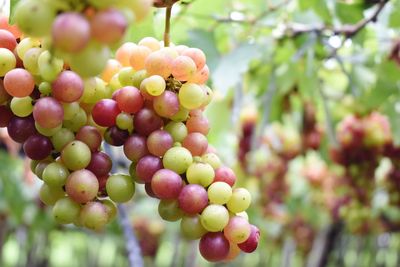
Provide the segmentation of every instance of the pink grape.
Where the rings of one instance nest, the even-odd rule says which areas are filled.
[[[236,176],[232,169],[228,167],[224,166],[221,167],[215,170],[215,173],[214,182],[221,181],[219,182],[224,182],[228,184],[233,187],[236,181]]]
[[[102,43],[108,44],[112,44],[118,42],[124,35],[128,25],[127,21],[124,15],[120,11],[109,8],[111,9],[102,10],[98,12],[93,16],[91,20],[91,24],[92,36],[97,40]]]
[[[147,58],[152,52],[148,47],[143,46],[139,45],[140,46],[133,47],[131,51],[129,61],[131,66],[136,70],[141,70],[145,68],[145,62]]]
[[[67,180],[65,187],[67,193],[71,199],[78,203],[86,203],[94,199],[98,192],[99,188],[99,184],[97,179],[95,175],[91,171],[84,169],[78,170],[70,174]]]
[[[208,195],[206,190],[202,186],[195,184],[189,184],[185,186],[184,186],[182,190],[179,195],[178,201],[179,203],[179,207],[187,214],[193,215],[199,213],[201,213],[208,204]]]
[[[110,127],[115,125],[116,123],[116,118],[121,112],[121,111],[118,106],[117,102],[111,99],[103,99],[96,103],[92,111],[92,117],[95,123],[103,127]]]
[[[155,172],[151,180],[151,186],[152,190],[157,197],[161,199],[177,199],[182,188],[183,183],[181,177],[176,173],[170,170],[166,169],[162,169]]]
[[[14,97],[24,97],[28,96],[32,93],[34,89],[35,83],[33,76],[29,72],[24,69],[18,68],[17,68],[7,72],[4,78],[3,83],[5,89],[8,94]]]
[[[156,156],[162,157],[172,146],[173,144],[173,139],[171,135],[167,132],[163,130],[156,130],[149,135],[147,139],[147,147],[150,153]]]
[[[92,153],[91,158],[89,165],[85,168],[89,170],[98,177],[100,177],[107,176],[110,171],[111,171],[112,167],[112,162],[111,158],[105,153],[100,151],[98,152]]]
[[[194,62],[190,57],[186,56],[179,56],[173,60],[172,63],[172,74],[174,78],[180,81],[187,81],[197,72],[197,68],[195,63]]]
[[[85,143],[90,149],[93,152],[97,151],[100,147],[101,146],[102,138],[101,134],[97,128],[93,126],[92,126],[87,125],[80,128],[76,135],[76,140],[79,140]]]
[[[239,216],[235,216],[230,218],[227,226],[225,226],[224,230],[224,234],[227,239],[231,242],[236,244],[245,242],[249,237],[251,232],[251,227],[249,223],[245,218]]]
[[[201,84],[205,84],[207,81],[209,77],[209,68],[206,64],[202,69],[196,71],[188,80],[188,82],[192,83]]]
[[[64,111],[62,106],[55,98],[49,97],[45,97],[39,99],[35,104],[33,110],[33,116],[35,120],[41,127],[50,129],[55,128],[61,125],[63,121],[64,117]]]
[[[67,103],[71,103],[79,100],[83,94],[84,84],[82,80],[79,75],[72,71],[62,71],[58,76],[54,82],[53,80],[52,87],[52,93],[53,97],[60,101]]]
[[[140,92],[137,88],[130,86],[126,86],[128,87],[124,87],[117,91],[118,92],[115,96],[115,99],[117,102],[119,109],[127,113],[131,113],[135,114],[136,113],[142,109],[144,103],[143,98]]]
[[[170,118],[176,114],[178,113],[180,107],[178,97],[176,93],[169,91],[164,91],[162,94],[154,98],[153,102],[153,106],[155,111],[158,115],[166,118]]]
[[[139,179],[146,183],[151,182],[153,175],[159,170],[163,168],[162,162],[160,158],[155,156],[148,155],[143,157],[138,161],[138,162],[136,166],[136,174]]]
[[[145,63],[145,68],[149,76],[150,75],[159,75],[166,79],[170,76],[172,71],[171,67],[172,63],[171,59],[164,54],[160,51],[157,51],[152,53],[146,58]]]
[[[186,148],[190,151],[193,156],[202,156],[206,151],[208,147],[208,141],[206,137],[202,134],[197,132],[193,132],[195,133],[191,133],[186,136],[182,143],[182,146]]]
[[[147,108],[143,108],[138,112],[134,118],[134,127],[137,132],[142,135],[146,136],[150,135],[153,131],[160,129],[163,125],[163,120],[152,110]]]
[[[17,45],[16,39],[12,33],[6,30],[2,29],[0,29],[0,48],[5,48],[11,51],[15,51],[14,50]]]
[[[204,53],[200,49],[196,48],[187,48],[182,54],[182,55],[190,57],[194,62],[195,63],[198,70],[200,70],[205,66],[206,62],[206,57]]]
[[[199,245],[199,249],[202,256],[207,260],[211,262],[216,262],[224,260],[228,255],[230,246],[229,242],[221,232],[212,232],[205,234],[201,239]]]
[[[186,121],[186,125],[189,133],[196,132],[202,133],[203,135],[207,135],[209,131],[209,122],[207,118],[202,115],[200,116],[192,116]]]
[[[124,152],[127,158],[132,161],[134,162],[138,162],[144,156],[149,154],[146,143],[146,138],[135,134],[133,135],[132,135],[125,141],[124,146]]]

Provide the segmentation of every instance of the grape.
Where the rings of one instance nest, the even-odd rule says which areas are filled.
[[[105,153],[98,151],[100,152],[93,152],[91,156],[91,160],[89,164],[89,165],[85,168],[89,170],[98,177],[106,176],[111,171],[112,167],[112,161],[109,156]]]
[[[154,109],[158,115],[159,115],[166,118],[170,118],[174,116],[179,110],[179,101],[177,96],[174,92],[168,91],[164,91],[161,95],[154,98],[153,105]]]
[[[116,99],[119,109],[124,112],[131,113],[135,114],[136,113],[142,109],[144,101],[140,92],[137,88],[131,86],[127,86],[122,88],[117,92]]]
[[[161,218],[167,221],[171,221],[172,222],[177,221],[182,218],[183,214],[182,210],[180,210],[178,204],[177,200],[161,200],[159,203],[158,207],[158,211]]]
[[[145,190],[148,196],[152,197],[153,198],[157,198],[157,197],[153,191],[151,187],[151,183],[149,182],[150,183],[145,183]]]
[[[42,160],[46,158],[51,154],[52,150],[52,144],[50,140],[46,137],[42,135],[38,134],[33,134],[35,135],[32,135],[25,141],[23,145],[23,149],[27,157],[34,160]]]
[[[52,211],[53,213],[54,218],[58,223],[63,224],[67,224],[75,222],[78,218],[80,213],[81,208],[80,205],[69,198],[68,197],[64,197],[64,198],[59,199],[55,204]]]
[[[110,127],[115,125],[116,123],[116,118],[121,111],[118,106],[117,102],[113,100],[109,99],[103,99],[96,103],[97,104],[93,107],[92,114],[93,119],[95,122],[97,124],[104,127]]]
[[[137,133],[141,135],[147,136],[149,135],[154,131],[160,129],[163,125],[163,120],[152,110],[147,108],[143,108],[135,115],[134,120],[134,127]]]
[[[101,79],[108,83],[110,83],[111,79],[119,72],[122,67],[121,63],[118,61],[114,59],[108,59],[107,63],[101,74]]]
[[[157,157],[149,155],[146,155],[139,160],[136,167],[136,176],[144,182],[151,182],[151,180],[154,174],[159,170],[163,168],[163,165],[161,159]]]
[[[116,119],[116,125],[119,129],[124,130],[128,130],[130,133],[133,129],[133,118],[130,114],[126,113],[123,112],[118,115]]]
[[[205,84],[207,81],[209,77],[209,68],[206,64],[201,70],[197,70],[188,80],[188,82],[198,84]]]
[[[71,53],[81,52],[87,45],[90,39],[90,25],[85,17],[78,13],[70,12],[59,14],[52,25],[52,37],[54,46],[63,51]]]
[[[76,54],[71,55],[70,63],[71,69],[77,73],[82,77],[85,78],[98,75],[103,71],[106,66],[108,60],[110,56],[110,49],[106,46],[94,43],[89,43],[83,50]]]
[[[62,71],[56,79],[52,84],[52,94],[54,98],[60,101],[67,103],[71,103],[77,101],[82,97],[84,89],[84,85],[82,79],[75,72],[71,71]]]
[[[180,88],[179,92],[178,97],[179,95],[179,100],[182,106],[190,110],[196,109],[200,107],[203,103],[206,96],[203,90],[199,85],[192,83],[186,83]]]
[[[141,90],[145,90],[146,92],[152,96],[158,96],[162,94],[165,91],[166,87],[166,83],[163,77],[162,77],[158,75],[153,75],[143,80],[140,86]]]
[[[141,158],[148,154],[149,154],[146,143],[146,138],[138,135],[134,134],[127,139],[124,145],[124,153],[128,159],[134,162],[138,162]]]
[[[162,157],[172,146],[173,144],[173,140],[171,135],[167,132],[163,130],[158,130],[153,132],[148,136],[147,141],[147,145],[148,151],[152,154],[156,156]]]
[[[147,73],[146,70],[140,70],[136,72],[135,72],[131,78],[132,82],[132,85],[137,88],[140,88],[140,85],[145,78],[147,77]]]
[[[205,55],[200,49],[196,48],[189,48],[184,50],[182,54],[183,56],[187,56],[191,58],[194,62],[198,70],[202,70],[206,63],[206,57]]]
[[[39,71],[38,59],[43,50],[40,48],[30,48],[25,54],[23,60],[23,64],[24,68],[34,75],[39,75],[40,72]]]
[[[256,250],[256,248],[257,248],[260,236],[260,232],[259,230],[256,226],[252,225],[250,225],[251,229],[250,235],[248,239],[242,243],[238,244],[238,246],[243,252],[250,253]]]
[[[208,186],[213,182],[215,174],[213,169],[210,164],[200,163],[192,163],[188,168],[186,174],[187,179],[189,183],[203,185],[201,186],[206,187]]]
[[[232,169],[228,167],[224,166],[221,167],[215,170],[215,175],[214,182],[220,181],[228,184],[232,187],[233,187],[236,181],[236,176]]]
[[[40,125],[35,122],[35,126],[38,132],[41,134],[45,136],[50,137],[56,134],[62,127],[61,125],[57,127],[53,128],[44,128],[40,126]]]
[[[170,170],[166,169],[161,169],[156,172],[153,176],[151,180],[151,187],[154,193],[158,198],[163,199],[177,199],[182,188],[182,180],[180,176],[174,172]]]
[[[41,1],[29,0],[24,0],[19,2],[15,10],[14,17],[15,21],[19,28],[21,30],[28,35],[35,37],[41,37],[49,34],[51,30],[51,26],[56,15],[56,10],[53,9],[52,5],[50,5]]]
[[[62,59],[57,58],[50,54],[49,50],[44,50],[40,55],[38,59],[38,64],[39,72],[42,78],[47,81],[52,81],[56,79],[59,74],[63,69],[63,67],[64,63]]]
[[[12,51],[9,50],[5,48],[0,48],[0,63],[1,61],[0,68],[0,77],[2,77],[6,75],[9,71],[13,70],[16,66],[16,59]]]
[[[161,47],[161,46],[158,40],[152,37],[146,37],[142,39],[141,39],[138,44],[139,46],[143,46],[148,47],[152,51],[156,51],[160,49]]]
[[[194,215],[192,216],[183,216],[180,225],[181,232],[184,237],[190,240],[194,240],[199,239],[205,234],[207,233],[207,230],[205,230],[200,221],[200,216],[198,215]]]
[[[185,50],[189,48],[188,46],[184,45],[176,45],[178,46],[174,46],[174,49],[179,53],[177,54],[182,55]]]
[[[121,86],[132,86],[133,84],[133,79],[135,72],[135,70],[131,67],[124,67],[120,69],[117,76],[118,76],[118,80]]]
[[[186,121],[189,115],[189,111],[181,106],[180,107],[178,112],[169,118],[173,121],[178,122]]]
[[[63,108],[64,112],[64,120],[73,120],[73,119],[80,111],[80,106],[78,102],[73,102],[69,103],[62,103]]]
[[[52,143],[56,151],[61,152],[62,149],[69,143],[74,140],[75,136],[73,132],[71,130],[64,128],[62,128],[58,131],[51,137]]]
[[[128,43],[125,43],[120,47],[117,49],[115,56],[116,60],[117,60],[125,67],[130,66],[130,58],[133,50],[136,46],[137,45],[131,42],[126,42]]]
[[[14,116],[10,121],[7,127],[8,133],[11,138],[15,141],[19,143],[21,143],[25,142],[28,138],[29,137],[34,134],[37,133],[35,126],[34,120],[33,120],[32,116],[21,118]]]
[[[43,172],[46,167],[51,163],[49,160],[45,159],[45,160],[38,162],[38,164],[36,165],[34,173],[35,173],[38,178],[42,179]]]
[[[102,197],[106,197],[107,195],[106,188],[106,184],[108,180],[109,176],[109,174],[108,174],[105,176],[97,177],[99,184],[99,191],[98,195]]]
[[[87,125],[81,128],[80,128],[76,135],[76,140],[78,140],[84,142],[90,149],[93,152],[97,151],[100,147],[101,146],[102,138],[101,134],[97,128],[95,127]]]
[[[209,131],[209,123],[207,118],[201,115],[202,116],[192,116],[187,120],[186,125],[187,128],[189,133],[194,132],[198,132],[204,134],[202,135],[207,135]]]
[[[245,242],[249,237],[251,232],[251,228],[250,225],[247,220],[239,216],[235,216],[231,218],[230,218],[228,223],[226,227],[224,229],[224,234],[227,239],[231,242],[236,244]]]
[[[32,102],[32,98],[28,96],[20,98],[15,97],[11,100],[10,107],[13,113],[17,116],[22,117],[26,117],[32,114],[33,108]]]
[[[136,0],[134,1],[129,1],[129,5],[127,2],[127,7],[129,7],[129,9],[133,11],[136,21],[140,22],[141,21],[145,18],[150,11],[152,7],[153,3],[153,1],[149,0]],[[123,2],[121,0],[119,1]]]
[[[204,85],[203,84],[202,88],[205,93],[205,97],[206,96],[204,101],[202,105],[202,107],[206,107],[209,103],[210,104],[213,98],[213,91],[208,86]]]
[[[243,188],[237,188],[233,190],[232,195],[230,199],[227,203],[227,206],[230,211],[234,213],[238,213],[244,211],[250,206],[251,200],[251,196],[247,189]]]
[[[203,134],[195,132],[191,133],[186,136],[182,143],[182,146],[186,148],[190,151],[193,156],[201,156],[206,152],[208,145],[208,140]]]
[[[208,191],[208,198],[210,199],[210,203],[223,205],[227,203],[231,197],[232,195],[232,189],[230,185],[224,182],[214,182],[209,186]]]
[[[192,164],[193,160],[191,153],[186,148],[180,147],[171,147],[164,155],[163,160],[163,164],[165,168],[172,170],[179,174],[181,174],[185,173],[189,166]]]
[[[124,16],[120,11],[113,9],[105,9],[107,10],[102,10],[98,12],[92,17],[91,22],[91,29],[92,37],[101,43],[110,44],[118,42],[124,35],[128,24]]]
[[[109,144],[113,146],[122,146],[128,138],[129,136],[129,132],[125,130],[122,130],[115,126],[108,128],[104,134],[104,140]]]
[[[234,260],[236,258],[237,258],[241,251],[239,247],[235,244],[230,242],[230,245],[229,252],[225,259],[224,258],[224,262],[228,262]]]
[[[88,166],[91,160],[91,152],[88,146],[84,143],[80,141],[76,140],[74,140],[66,145],[62,150],[61,153],[61,159],[68,169],[73,170],[79,170],[84,168]]]
[[[135,185],[130,176],[126,175],[119,174],[115,174],[115,175],[110,176],[107,181],[106,188],[107,193],[111,200],[115,202],[121,203],[129,201],[133,196],[135,192]]]
[[[51,97],[45,97],[38,100],[35,105],[33,109],[33,116],[36,122],[41,126],[45,128],[53,128],[57,127],[62,124],[64,113],[62,106],[58,101]]]
[[[202,256],[207,260],[211,262],[216,262],[224,260],[228,255],[230,246],[229,241],[224,237],[223,233],[206,233],[201,239],[199,245],[199,249]]]
[[[187,214],[193,215],[199,213],[201,213],[208,204],[208,201],[207,192],[202,186],[195,184],[189,184],[185,186],[184,186],[179,195],[178,202],[179,200],[179,207]]]
[[[161,54],[167,57],[170,62],[172,63],[173,60],[179,56],[178,52],[172,47],[164,47],[159,50],[160,54]]]
[[[65,196],[65,192],[63,191],[61,187],[51,187],[45,183],[43,183],[40,189],[39,193],[39,197],[41,201],[45,204],[50,206],[54,205],[57,201]]]
[[[79,109],[79,110],[72,119],[63,121],[63,125],[64,127],[69,129],[73,131],[73,132],[77,132],[80,128],[86,125],[88,121],[88,118],[86,113],[84,109],[80,108]]]
[[[0,77],[0,104],[3,104],[12,98],[7,92],[4,87],[3,81]]]
[[[0,127],[7,127],[7,126],[13,117],[13,114],[11,110],[6,106],[0,106]]]
[[[108,221],[109,217],[106,207],[101,203],[99,202],[87,202],[82,208],[80,214],[80,219],[84,226],[88,228],[96,231],[100,231],[104,228]]]
[[[205,208],[201,214],[201,222],[204,228],[209,231],[212,232],[219,232],[223,230],[228,223],[229,221],[229,213],[227,209],[223,206],[221,205],[211,204]]]
[[[12,33],[6,30],[2,29],[0,29],[0,48],[5,48],[13,52],[17,45],[16,39]]]
[[[68,175],[69,177],[69,172],[67,168],[63,165],[59,163],[55,162],[53,162],[46,166],[46,167],[43,171],[42,178],[44,182],[48,185],[52,187],[58,187],[60,188],[65,185]]]
[[[187,135],[188,134],[187,129],[184,123],[180,122],[176,122],[170,121],[164,128],[164,130],[168,132],[172,137],[174,142],[182,142],[183,140]]]
[[[99,184],[97,179],[95,175],[90,171],[85,169],[81,169],[73,172],[68,176],[65,187],[67,193],[71,199],[78,203],[86,203],[94,199],[97,195],[99,188]]]
[[[17,68],[9,71],[6,74],[3,81],[4,83],[4,87],[8,94],[15,97],[24,97],[28,96],[33,92],[35,83],[33,76],[27,71],[26,70]]]
[[[115,219],[117,213],[117,209],[116,205],[110,200],[106,199],[102,201],[102,205],[103,204],[108,216],[108,222],[110,222]]]
[[[209,164],[214,168],[212,169],[216,170],[221,167],[221,161],[218,156],[214,153],[207,153],[202,156],[202,161]],[[215,177],[217,177],[217,173],[216,172]]]
[[[179,56],[173,60],[172,63],[172,74],[174,78],[180,81],[187,81],[196,73],[197,69],[197,68],[194,62],[190,57],[186,56]]]
[[[145,63],[145,68],[149,76],[150,75],[158,75],[165,79],[167,79],[171,74],[171,59],[165,55],[165,54],[160,51],[157,51],[152,53],[146,58]]]
[[[101,79],[100,79],[96,77],[94,78],[89,78],[85,80],[84,81],[84,88],[83,95],[81,100],[82,102],[92,104],[104,98],[106,94],[106,91],[104,83]]]
[[[21,40],[18,44],[16,48],[17,54],[20,59],[23,59],[26,52],[31,48],[35,47],[39,47],[41,46],[41,42],[37,39],[31,38],[28,37]]]

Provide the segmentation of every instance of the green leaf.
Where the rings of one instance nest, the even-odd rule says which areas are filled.
[[[138,23],[136,23],[132,24],[128,30],[127,36],[127,40],[129,41],[136,42],[143,38],[147,36],[153,36],[155,35],[154,26],[154,16],[153,14],[149,14],[146,18],[146,19]]]
[[[398,0],[394,1],[393,0],[391,12],[389,19],[389,27],[396,27],[396,28],[400,27],[400,17],[398,11],[400,8],[400,1]]]
[[[336,12],[342,23],[347,24],[352,24],[356,23],[362,19],[363,19],[363,5],[361,4],[348,4],[340,2],[336,4]]]
[[[17,5],[20,0],[10,0],[10,12],[9,21],[10,23],[14,23],[14,15],[15,9]]]
[[[246,43],[241,45],[225,56],[221,58],[220,62],[214,72],[212,72],[213,85],[215,89],[219,90],[224,97],[226,95],[229,89],[235,85],[242,79],[242,75],[248,70],[250,62],[254,59],[258,58],[262,55],[261,51],[261,47],[255,44],[250,44]]]

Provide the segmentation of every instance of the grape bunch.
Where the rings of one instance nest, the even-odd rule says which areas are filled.
[[[0,58],[5,64],[0,65],[0,127],[6,127],[11,138],[22,145],[26,156],[32,159],[32,171],[44,182],[40,190],[40,199],[47,205],[51,206],[55,220],[62,224],[74,224],[100,232],[117,215],[116,203],[130,202],[135,192],[135,183],[143,184],[149,196],[160,199],[158,210],[162,218],[168,221],[181,221],[181,232],[187,239],[200,239],[199,248],[204,258],[210,261],[221,261],[234,259],[240,251],[251,252],[256,249],[260,233],[257,227],[250,224],[245,210],[250,206],[251,194],[244,188],[234,188],[236,177],[232,169],[222,164],[215,150],[208,143],[209,122],[202,112],[212,99],[212,90],[205,84],[209,74],[205,55],[200,49],[183,46],[164,47],[163,43],[151,37],[146,37],[136,44],[127,42],[118,48],[114,59],[108,58],[99,75],[94,77],[95,72],[85,73],[71,66],[72,53],[66,58],[57,58],[51,49],[45,45],[46,37],[41,40],[29,37],[18,40],[8,31],[0,30]],[[102,148],[103,141],[112,146],[123,147],[124,154],[132,163],[129,169],[129,174],[111,173],[113,163],[110,157]],[[98,60],[84,63],[98,67]]]
[[[62,59],[74,71],[84,78],[100,74],[110,56],[110,48],[121,43],[129,24],[134,20],[139,21],[149,12],[153,2],[149,0],[119,0],[105,1],[91,0],[87,1],[77,0],[22,0],[17,5],[13,18],[18,26],[25,34],[34,39],[25,39],[25,48],[33,46],[39,48],[29,54],[31,61],[42,53],[38,46],[53,51],[52,56],[43,56],[39,65],[47,65],[39,72],[44,72],[46,80],[55,78],[57,70],[64,65],[58,58]],[[23,55],[18,54],[23,60]],[[42,42],[37,41],[40,37]]]

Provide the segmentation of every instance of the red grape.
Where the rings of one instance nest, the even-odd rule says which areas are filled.
[[[182,188],[182,178],[176,173],[170,170],[166,169],[161,169],[156,172],[153,176],[151,180],[151,186],[152,190],[157,197],[161,199],[177,199]]]
[[[173,143],[173,139],[171,135],[167,132],[163,130],[158,130],[153,132],[148,136],[147,141],[147,147],[150,153],[156,156],[162,157],[166,152],[166,151],[172,147]]]
[[[189,184],[185,186],[184,186],[182,190],[179,195],[178,202],[179,200],[179,207],[186,213],[192,215],[202,212],[204,208],[208,205],[208,195],[206,190],[201,185],[195,184]]]
[[[111,171],[112,167],[112,161],[109,156],[106,153],[98,151],[100,152],[93,152],[91,156],[91,160],[89,164],[89,165],[85,168],[89,170],[98,177],[107,176],[110,171]]]
[[[159,170],[163,168],[162,162],[160,158],[154,156],[149,155],[142,157],[138,162],[136,168],[136,174],[138,178],[147,183],[150,182],[154,174]]]
[[[55,99],[51,97],[45,97],[38,100],[35,104],[33,110],[33,116],[35,120],[41,127],[46,128],[55,128],[61,125],[63,121],[64,115],[64,111],[62,105]]]
[[[138,162],[142,157],[149,154],[146,143],[146,138],[138,135],[134,134],[127,139],[124,144],[124,152],[127,158],[132,161],[134,162]]]
[[[95,123],[99,125],[99,126],[108,127],[114,126],[116,123],[116,118],[121,111],[118,106],[117,102],[111,99],[103,99],[96,103],[92,111],[92,117]]]
[[[60,101],[67,103],[71,103],[79,100],[83,94],[84,84],[82,80],[79,75],[72,71],[62,71],[58,76],[54,82],[53,80],[52,87],[52,93],[53,97]]]
[[[29,137],[24,143],[23,148],[26,155],[28,157],[33,160],[42,160],[46,158],[51,154],[52,150],[52,144],[49,138],[39,134],[34,134]]]
[[[207,260],[211,262],[216,262],[224,260],[228,255],[230,246],[229,242],[221,232],[209,232],[202,237],[199,244],[199,249],[202,256]]]
[[[238,246],[243,252],[250,253],[256,250],[256,248],[257,248],[260,236],[260,232],[258,228],[256,226],[252,225],[251,226],[251,232],[249,237],[245,242],[238,244]]]
[[[134,118],[134,127],[137,132],[142,135],[146,136],[150,135],[153,131],[160,129],[163,125],[163,121],[153,110],[146,108],[144,108],[138,112]]]
[[[119,109],[122,111],[129,113],[136,113],[142,109],[144,101],[142,96],[140,92],[137,88],[131,86],[127,86],[120,89],[116,92],[115,99],[117,101]]]

